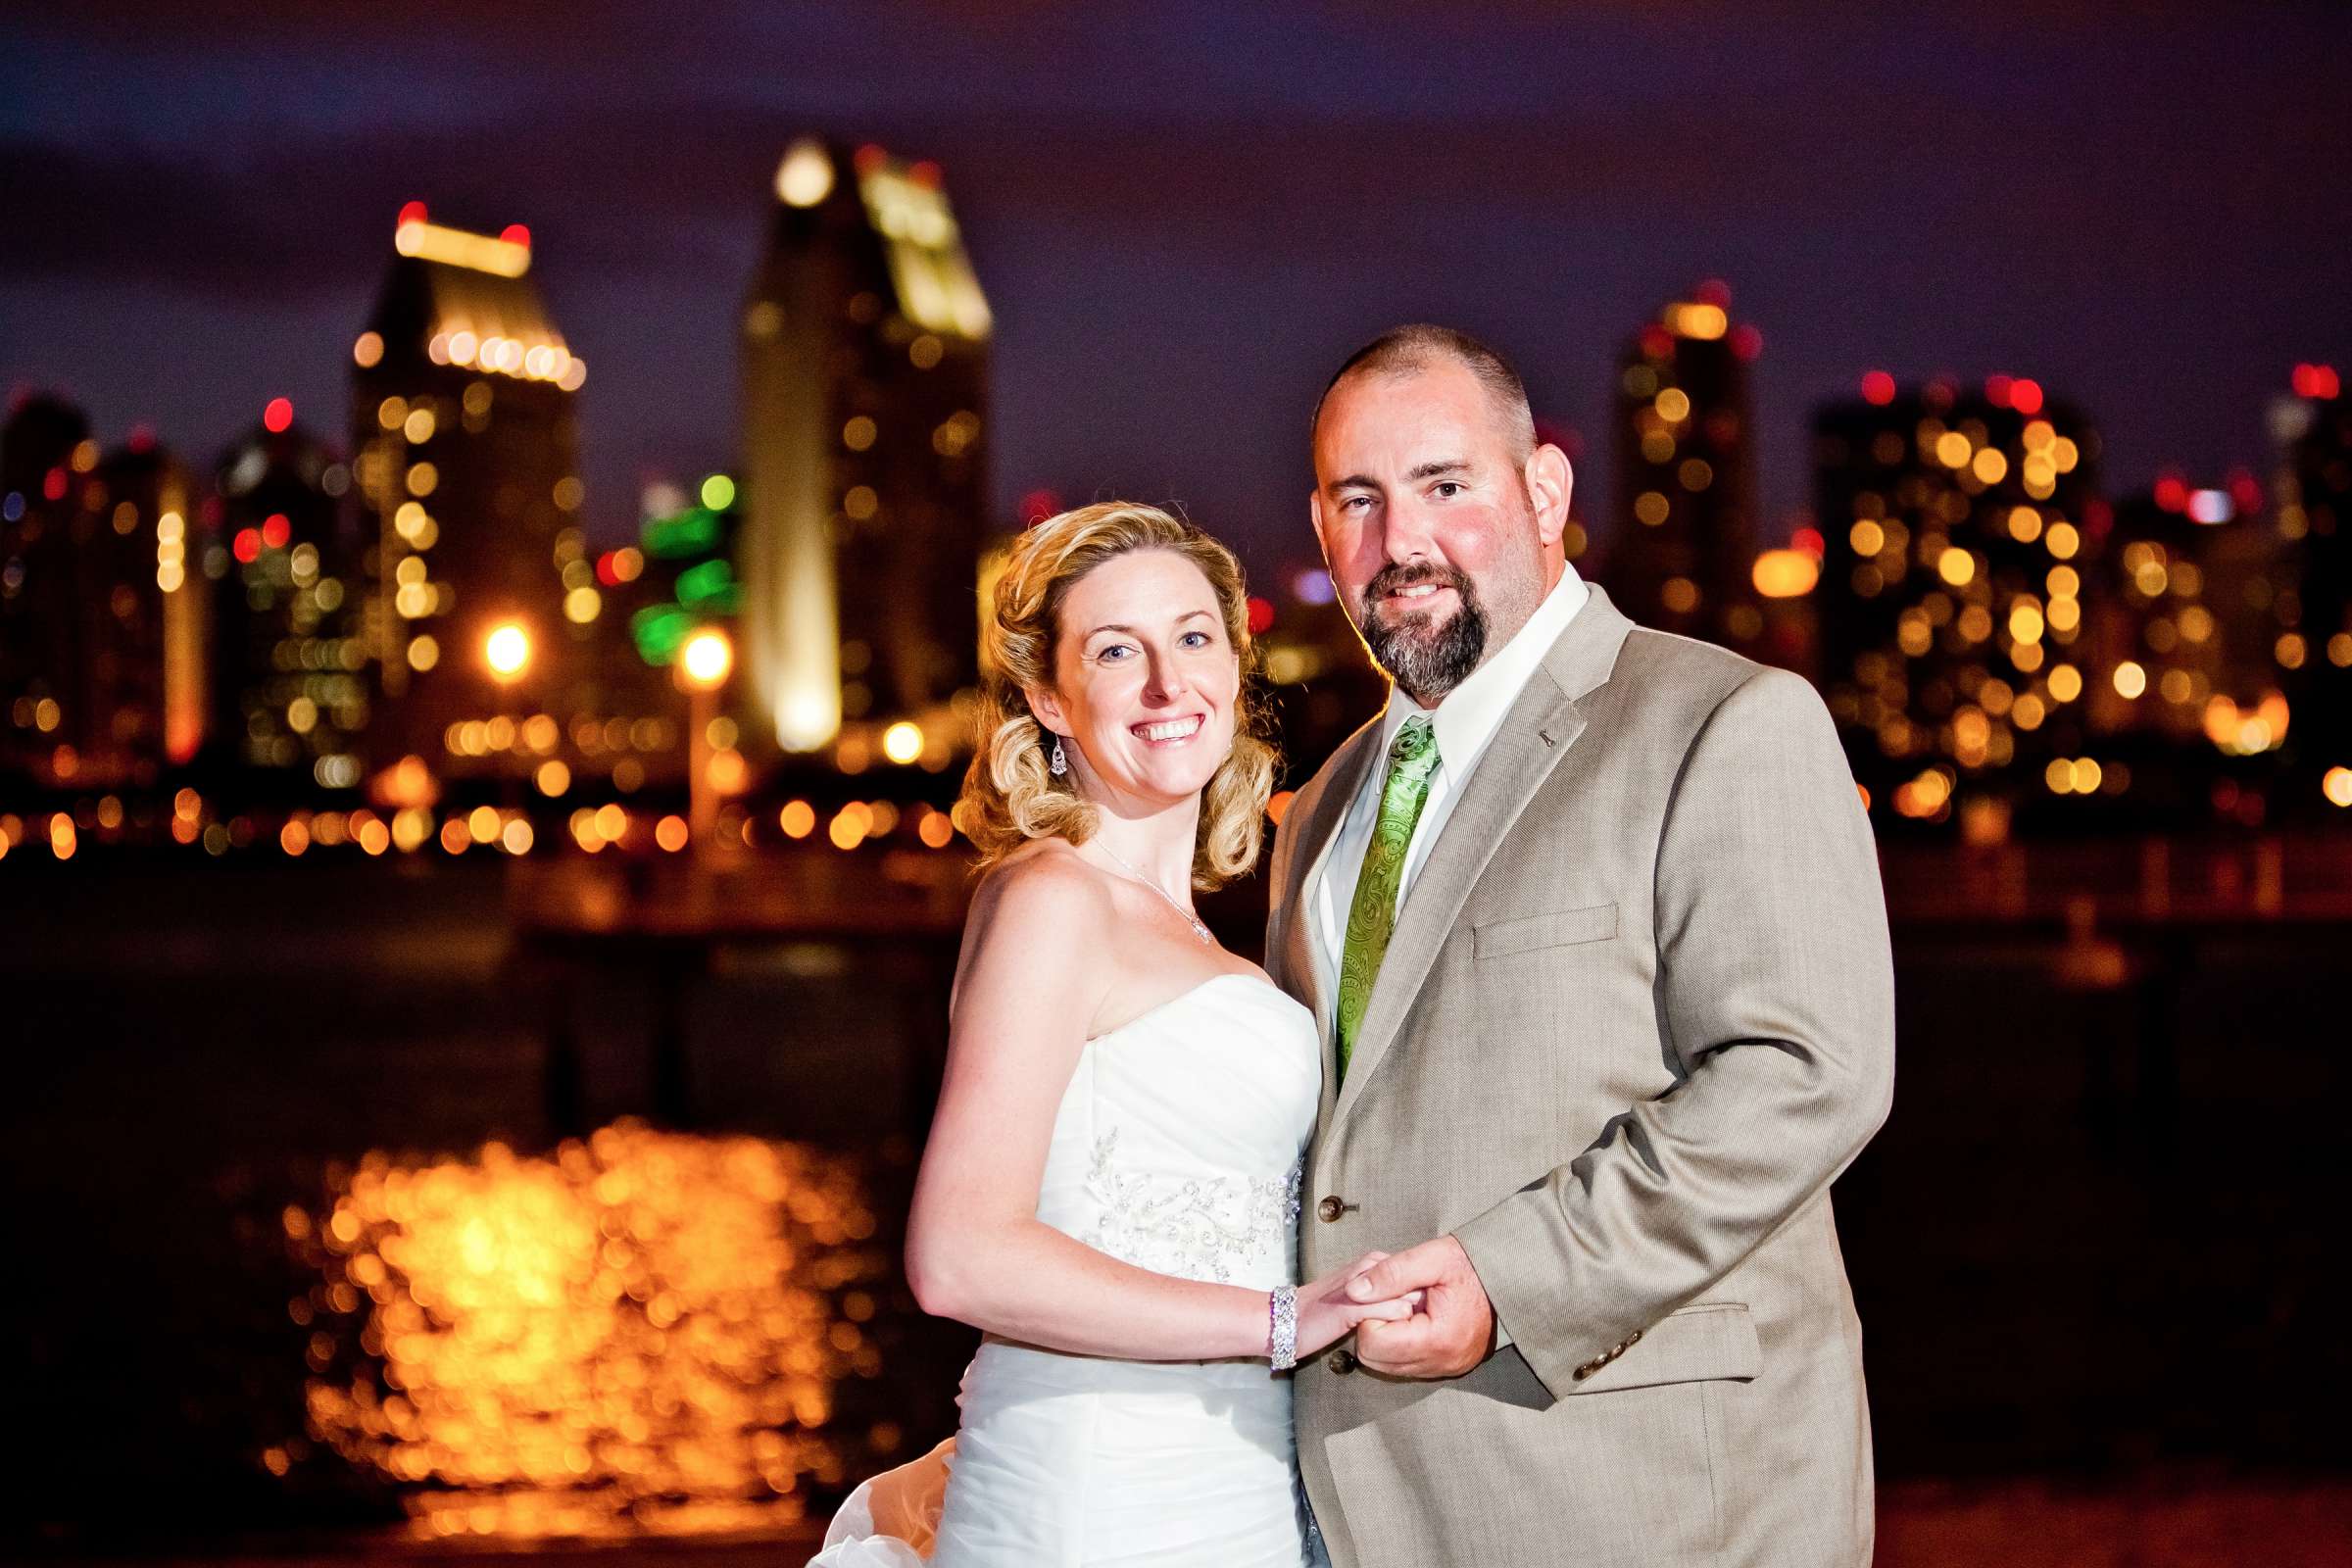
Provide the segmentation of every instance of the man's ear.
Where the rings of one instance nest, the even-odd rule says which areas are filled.
[[[1525,466],[1524,477],[1539,526],[1540,541],[1547,548],[1559,544],[1568,521],[1574,479],[1573,468],[1564,451],[1546,442],[1537,447]]]

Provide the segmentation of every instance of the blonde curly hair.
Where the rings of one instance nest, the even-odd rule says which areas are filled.
[[[1098,808],[1075,793],[1075,774],[1052,775],[1046,754],[1054,741],[1028,708],[1027,688],[1053,689],[1061,607],[1072,587],[1095,568],[1131,551],[1167,550],[1195,564],[1211,587],[1241,666],[1232,749],[1204,789],[1192,871],[1192,886],[1205,892],[1250,872],[1260,853],[1263,818],[1278,763],[1257,680],[1243,569],[1231,550],[1188,522],[1160,509],[1131,502],[1108,502],[1065,512],[1032,527],[1014,543],[981,628],[984,663],[977,749],[952,815],[954,823],[976,846],[983,870],[1031,840],[1054,835],[1082,845],[1098,830]]]

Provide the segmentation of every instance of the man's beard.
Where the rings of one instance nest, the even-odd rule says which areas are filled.
[[[1364,590],[1360,621],[1366,643],[1376,662],[1422,707],[1433,706],[1477,668],[1485,656],[1489,623],[1470,578],[1449,565],[1394,564],[1377,574]],[[1430,612],[1414,610],[1389,621],[1380,612],[1386,595],[1424,582],[1453,589],[1459,605],[1454,613],[1443,623],[1434,622]]]

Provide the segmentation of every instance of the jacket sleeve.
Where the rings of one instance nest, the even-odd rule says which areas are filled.
[[[1765,668],[1728,694],[1699,727],[1683,760],[1663,820],[1654,870],[1657,1013],[1682,1080],[1662,1098],[1623,1107],[1590,1149],[1458,1228],[1456,1234],[1520,1353],[1556,1398],[1574,1391],[1578,1370],[1707,1291],[1831,1184],[1886,1117],[1893,1076],[1893,985],[1888,935],[1872,833],[1825,707],[1801,678]]]

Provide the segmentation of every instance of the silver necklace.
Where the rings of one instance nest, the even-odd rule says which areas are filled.
[[[1196,914],[1181,904],[1159,884],[1098,841],[1096,846],[1132,879],[1142,883],[1156,893],[1189,923],[1194,933],[1202,944],[1213,944],[1212,933]]]

